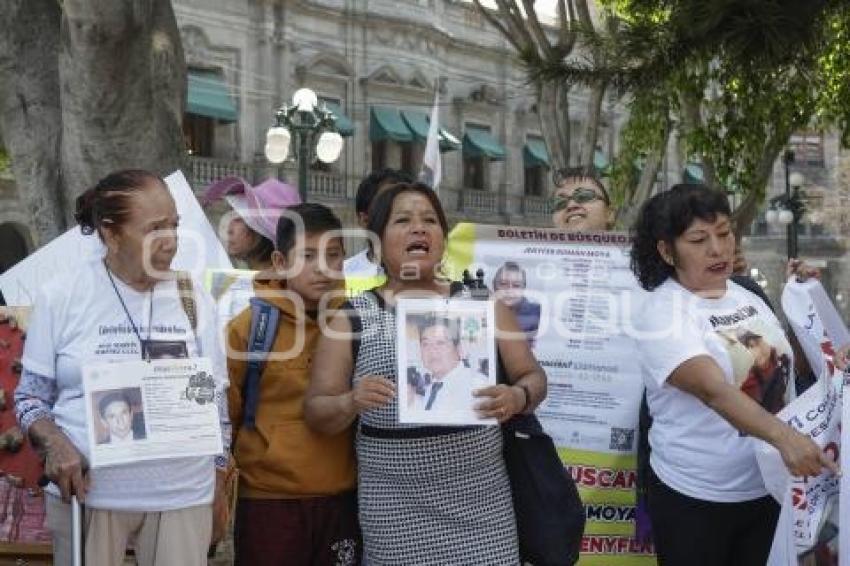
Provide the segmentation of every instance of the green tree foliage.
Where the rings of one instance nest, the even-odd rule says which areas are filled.
[[[763,199],[773,165],[793,131],[811,126],[822,129],[838,127],[845,145],[850,145],[850,3],[843,0],[600,0],[597,6],[611,24],[592,34],[583,34],[578,41],[590,52],[605,54],[583,59],[572,58],[536,65],[529,72],[538,81],[556,80],[590,84],[604,79],[627,103],[631,117],[622,132],[622,146],[613,170],[615,196],[624,209],[634,209],[648,193],[639,186],[636,166],[643,157],[664,149],[672,125],[679,131],[681,158],[702,162],[706,184],[743,194],[743,202],[736,213],[742,228],[750,223]]]
[[[743,203],[738,212],[741,226],[748,225],[762,200],[774,163],[793,131],[813,125],[819,128],[839,127],[847,143],[850,106],[850,8],[845,1],[812,1],[725,0],[716,2],[651,0],[615,0],[604,4],[619,15],[624,26],[612,60],[620,62],[617,68],[579,70],[587,73],[602,72],[630,96],[631,119],[623,133],[624,144],[618,178],[629,187],[626,172],[635,156],[649,151],[658,144],[660,127],[668,120],[675,119],[682,134],[684,157],[702,162],[707,184],[743,193]]]

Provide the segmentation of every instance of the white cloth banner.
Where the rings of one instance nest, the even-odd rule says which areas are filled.
[[[767,489],[775,499],[783,504],[781,517],[775,536],[769,566],[796,564],[796,556],[814,545],[823,522],[836,502],[839,488],[839,480],[832,472],[825,471],[818,476],[801,478],[793,477],[789,474],[779,453],[773,446],[758,440],[757,458]],[[822,379],[778,413],[777,417],[786,422],[796,430],[811,437],[828,455],[838,461],[841,409],[841,385],[839,380]],[[795,548],[792,556],[787,555],[787,548]]]
[[[850,464],[840,450],[849,433],[841,425],[845,418],[850,418],[843,377],[836,374],[832,359],[834,352],[833,344],[847,344],[848,335],[840,317],[819,282],[814,279],[801,283],[791,278],[786,285],[782,297],[783,309],[818,380],[810,389],[776,415],[801,433],[809,435],[824,451],[827,455],[844,466]],[[840,492],[850,493],[845,475],[839,478],[826,471],[815,477],[797,478],[790,476],[777,450],[765,442],[757,441],[757,458],[767,489],[783,505],[768,562],[768,566],[797,566],[799,554],[809,549],[817,543],[820,530],[838,501]],[[841,540],[840,548],[850,548],[850,543]],[[845,557],[842,566],[850,566],[850,562]]]
[[[811,279],[801,283],[791,278],[784,287],[781,299],[782,308],[797,338],[815,376],[822,376],[825,370],[832,374],[832,357],[834,353],[832,343],[828,336],[816,307],[812,293],[815,288],[823,289],[817,279]]]
[[[839,488],[840,492],[839,499],[839,566],[850,566],[850,451],[841,449],[840,463],[842,474]],[[846,371],[843,376],[843,384],[842,423],[850,423],[850,376]],[[850,425],[842,426],[841,437],[841,447],[850,446]]]
[[[96,235],[84,236],[78,227],[74,227],[45,245],[0,276],[0,288],[8,305],[15,306],[31,306],[40,286],[60,273],[75,270],[83,262],[101,256],[105,253],[105,247]],[[232,269],[232,264],[216,234],[199,204],[190,185],[181,171],[177,171],[164,179],[175,201],[180,220],[178,251],[172,263],[172,269],[192,272],[196,279],[202,279],[205,269]]]

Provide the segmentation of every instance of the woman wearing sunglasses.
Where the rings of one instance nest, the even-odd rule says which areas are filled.
[[[555,188],[552,195],[552,218],[554,227],[570,231],[593,232],[609,230],[614,222],[614,211],[610,206],[610,199],[598,176],[592,169],[581,167],[574,167],[556,171],[554,176]]]

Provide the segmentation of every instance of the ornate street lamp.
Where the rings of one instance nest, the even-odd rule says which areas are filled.
[[[798,172],[790,172],[790,166],[794,161],[794,152],[789,150],[784,153],[783,160],[785,167],[785,194],[770,199],[770,208],[765,214],[765,219],[770,225],[787,227],[787,253],[789,259],[798,257],[798,226],[806,211],[804,200],[805,195],[800,191],[800,187],[804,184],[805,180],[802,174]]]
[[[265,148],[265,154],[269,162],[277,164],[285,161],[289,154],[291,137],[295,137],[295,157],[298,163],[299,177],[298,186],[302,201],[307,203],[308,183],[308,168],[312,155],[312,149],[315,145],[315,155],[321,162],[332,163],[338,159],[343,148],[343,140],[340,134],[336,131],[335,124],[336,119],[323,103],[320,107],[316,93],[308,88],[301,88],[293,94],[292,105],[283,105],[275,112],[275,125],[268,129]]]

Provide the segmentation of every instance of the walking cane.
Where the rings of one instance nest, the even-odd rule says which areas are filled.
[[[83,512],[83,507],[79,502],[76,495],[72,495],[71,500],[72,526],[72,566],[84,566],[84,551],[83,522],[82,518]]]
[[[79,503],[76,495],[72,495],[71,500],[72,552],[72,566],[84,566],[84,544],[83,521],[84,506]],[[46,475],[42,475],[37,482],[39,486],[43,488],[47,486],[50,482]]]

